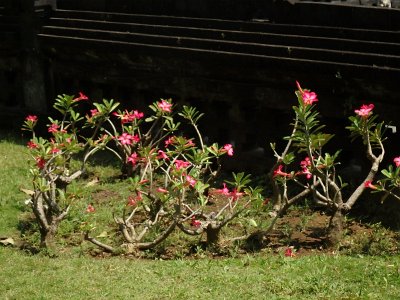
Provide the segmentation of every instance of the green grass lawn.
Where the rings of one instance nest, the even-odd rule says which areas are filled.
[[[400,291],[400,258],[365,257],[361,258],[341,256],[307,256],[296,258],[289,258],[277,256],[255,257],[245,257],[238,259],[215,259],[156,261],[152,260],[139,260],[116,257],[100,259],[95,259],[88,257],[67,257],[51,258],[40,256],[29,256],[15,250],[1,249],[0,254],[1,281],[0,290],[3,299],[399,299]]]
[[[74,251],[66,251],[52,258],[42,254],[31,255],[15,248],[0,246],[0,299],[400,299],[400,256],[381,257],[371,256],[314,255],[289,258],[266,251],[251,255],[243,255],[233,258],[170,260],[165,261],[124,257],[92,258],[83,247],[81,252],[76,245]],[[0,236],[19,237],[18,224],[18,217],[24,207],[23,201],[27,198],[19,189],[30,188],[27,160],[29,156],[24,144],[9,138],[1,138],[0,146]]]

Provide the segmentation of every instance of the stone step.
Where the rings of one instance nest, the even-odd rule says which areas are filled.
[[[316,36],[292,33],[289,29],[286,33],[276,33],[272,30],[263,32],[257,31],[230,30],[222,29],[178,26],[135,23],[129,23],[94,20],[52,18],[42,32],[53,31],[58,27],[75,29],[92,30],[123,33],[156,35],[207,39],[225,41],[240,42],[258,44],[264,44],[281,45],[289,47],[301,47],[349,51],[372,53],[389,54],[395,55],[400,53],[400,34],[392,34],[390,42],[371,40],[357,40],[345,37]],[[399,39],[399,43],[395,43],[396,39]]]
[[[387,68],[400,68],[400,56],[396,55],[384,55],[376,53],[368,53],[317,48],[298,47],[272,44],[248,43],[233,41],[226,41],[186,37],[143,34],[97,30],[80,29],[60,27],[47,27],[44,33],[48,36],[59,37],[71,37],[83,39],[88,39],[100,41],[107,41],[113,43],[121,42],[120,47],[123,43],[153,45],[186,49],[194,49],[223,52],[285,58],[324,61],[331,62],[366,65]]]
[[[359,40],[389,42],[400,42],[400,35],[398,30],[378,30],[370,29],[350,28],[338,26],[328,26],[304,25],[292,24],[249,21],[227,20],[220,19],[198,18],[181,17],[157,15],[127,14],[103,12],[79,11],[57,10],[53,17],[72,21],[75,20],[98,21],[107,22],[112,29],[115,23],[129,23],[173,26],[191,28],[196,28],[237,31],[270,33],[299,35],[306,36],[339,38]]]
[[[277,24],[243,21],[166,16],[77,11],[57,10],[39,36],[51,47],[56,46],[59,41],[75,41],[81,44],[114,45],[120,50],[136,48],[139,53],[141,49],[168,49],[175,52],[177,51],[194,53],[199,52],[211,54],[216,53],[227,56],[256,57],[271,60],[294,60],[327,64],[366,67],[370,69],[400,70],[400,33],[396,31],[370,30],[317,26],[304,26],[292,24]]]

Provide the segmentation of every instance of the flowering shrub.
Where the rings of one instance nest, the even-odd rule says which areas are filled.
[[[118,121],[107,120],[110,130],[104,129],[115,143],[118,151],[107,146],[123,164],[130,181],[131,195],[124,202],[121,214],[114,213],[114,220],[121,232],[124,242],[129,251],[136,249],[142,250],[152,248],[164,240],[177,228],[190,235],[206,233],[208,244],[218,244],[220,229],[244,210],[248,208],[251,202],[260,199],[260,190],[248,187],[249,177],[241,173],[234,175],[234,180],[230,183],[232,190],[225,187],[214,192],[223,196],[217,201],[224,201],[224,204],[216,205],[216,209],[211,211],[208,205],[212,194],[210,185],[218,174],[220,167],[219,158],[224,155],[233,156],[233,147],[229,143],[221,147],[216,143],[209,146],[205,145],[197,124],[202,115],[193,107],[184,106],[181,112],[177,113],[171,100],[162,99],[148,106],[153,114],[145,117],[143,112],[135,111],[119,111],[115,113]],[[86,239],[110,252],[116,249],[90,236],[90,231],[86,231]],[[196,134],[195,138],[184,136],[181,127],[183,121],[190,126]]]
[[[128,177],[131,195],[123,200],[121,214],[114,212],[114,219],[129,250],[136,249],[149,249],[167,238],[175,228],[180,228],[183,232],[194,235],[206,233],[209,244],[218,243],[220,229],[242,212],[247,209],[252,201],[260,199],[260,190],[248,187],[250,179],[242,173],[234,174],[234,181],[228,182],[232,187],[231,191],[225,186],[214,193],[223,196],[217,201],[224,201],[213,211],[205,208],[212,196],[209,185],[216,177],[220,169],[219,158],[224,155],[233,156],[234,151],[232,145],[228,144],[221,147],[216,143],[207,147],[204,143],[196,122],[203,116],[195,108],[184,106],[181,112],[175,113],[172,101],[163,99],[148,106],[153,113],[145,118],[144,113],[136,110],[115,111],[120,104],[105,100],[101,103],[94,103],[94,107],[84,118],[77,110],[80,103],[89,99],[81,92],[78,97],[63,95],[57,98],[54,106],[62,115],[61,120],[49,118],[48,131],[49,138],[36,137],[35,130],[38,120],[37,116],[27,116],[22,129],[30,131],[33,135],[27,146],[31,151],[32,161],[31,172],[33,180],[33,186],[31,206],[40,229],[42,246],[47,247],[51,245],[60,223],[67,215],[72,204],[80,196],[68,192],[67,186],[83,174],[87,160],[100,149],[108,149],[121,161],[124,172]],[[90,203],[85,210],[87,216],[82,224],[86,239],[108,251],[114,251],[114,248],[101,242],[90,236],[91,231],[94,227],[91,216],[96,215],[96,208]],[[179,132],[182,120],[191,126],[196,134],[196,138],[189,138]],[[84,138],[82,128],[89,135]],[[175,122],[179,116],[181,121]]]
[[[53,107],[60,112],[62,116],[61,120],[49,118],[48,130],[49,138],[37,137],[34,131],[38,121],[37,116],[27,115],[22,129],[32,132],[32,138],[26,145],[31,151],[31,163],[30,172],[32,177],[33,187],[30,204],[39,226],[42,247],[47,247],[51,245],[59,225],[69,212],[71,204],[76,200],[76,196],[67,190],[68,185],[83,174],[87,160],[97,151],[105,147],[109,139],[99,135],[102,124],[108,119],[110,113],[119,105],[105,100],[101,103],[94,103],[97,113],[85,118],[76,110],[80,103],[89,99],[83,93],[77,97],[66,95],[58,96]],[[83,154],[80,166],[75,168],[71,160],[79,154]],[[80,133],[84,126],[92,129],[89,137],[83,138]]]
[[[313,92],[303,89],[298,82],[296,94],[298,101],[298,105],[293,107],[295,113],[295,117],[292,134],[286,138],[287,144],[282,154],[278,154],[273,144],[271,145],[277,160],[275,165],[271,171],[273,190],[273,210],[271,214],[274,218],[268,230],[272,229],[278,217],[285,213],[288,207],[310,193],[318,205],[329,208],[331,212],[331,220],[329,228],[328,241],[332,244],[336,244],[339,240],[342,233],[342,214],[351,209],[366,187],[364,183],[372,181],[376,174],[384,155],[383,138],[383,122],[379,123],[376,122],[377,115],[373,115],[374,104],[364,105],[359,109],[355,110],[355,116],[349,117],[350,124],[347,128],[352,139],[361,138],[365,147],[365,153],[371,164],[370,170],[366,177],[351,194],[347,199],[343,198],[342,190],[346,185],[337,174],[336,170],[337,160],[339,156],[340,150],[332,154],[326,152],[322,149],[334,136],[323,132],[324,125],[320,125],[319,115],[316,109],[317,95]],[[288,171],[296,161],[300,161],[299,170],[295,171]],[[297,188],[288,189],[289,184],[294,184]]]

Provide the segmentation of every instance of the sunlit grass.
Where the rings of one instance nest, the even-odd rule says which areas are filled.
[[[1,212],[0,225],[0,235],[4,235],[11,230],[11,231],[15,231],[17,225],[18,217],[17,217],[24,200],[28,197],[20,191],[20,188],[26,188],[30,186],[29,171],[28,164],[29,155],[27,150],[23,144],[24,140],[2,136],[0,139],[0,208]]]
[[[244,257],[240,259],[215,259],[158,261],[129,259],[117,257],[101,259],[69,257],[50,258],[41,256],[30,256],[7,249],[0,249],[0,258],[1,278],[0,293],[3,299],[397,299],[400,294],[400,261],[399,257],[390,259],[371,257],[311,256],[296,258],[287,258],[279,256],[255,257]]]

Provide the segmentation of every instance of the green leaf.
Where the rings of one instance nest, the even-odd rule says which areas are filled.
[[[286,165],[287,165],[291,164],[294,160],[295,158],[295,154],[292,152],[288,153],[283,158],[282,162]]]
[[[384,169],[382,170],[381,171],[381,172],[385,177],[390,178],[392,177],[391,172],[387,171],[389,170]]]

